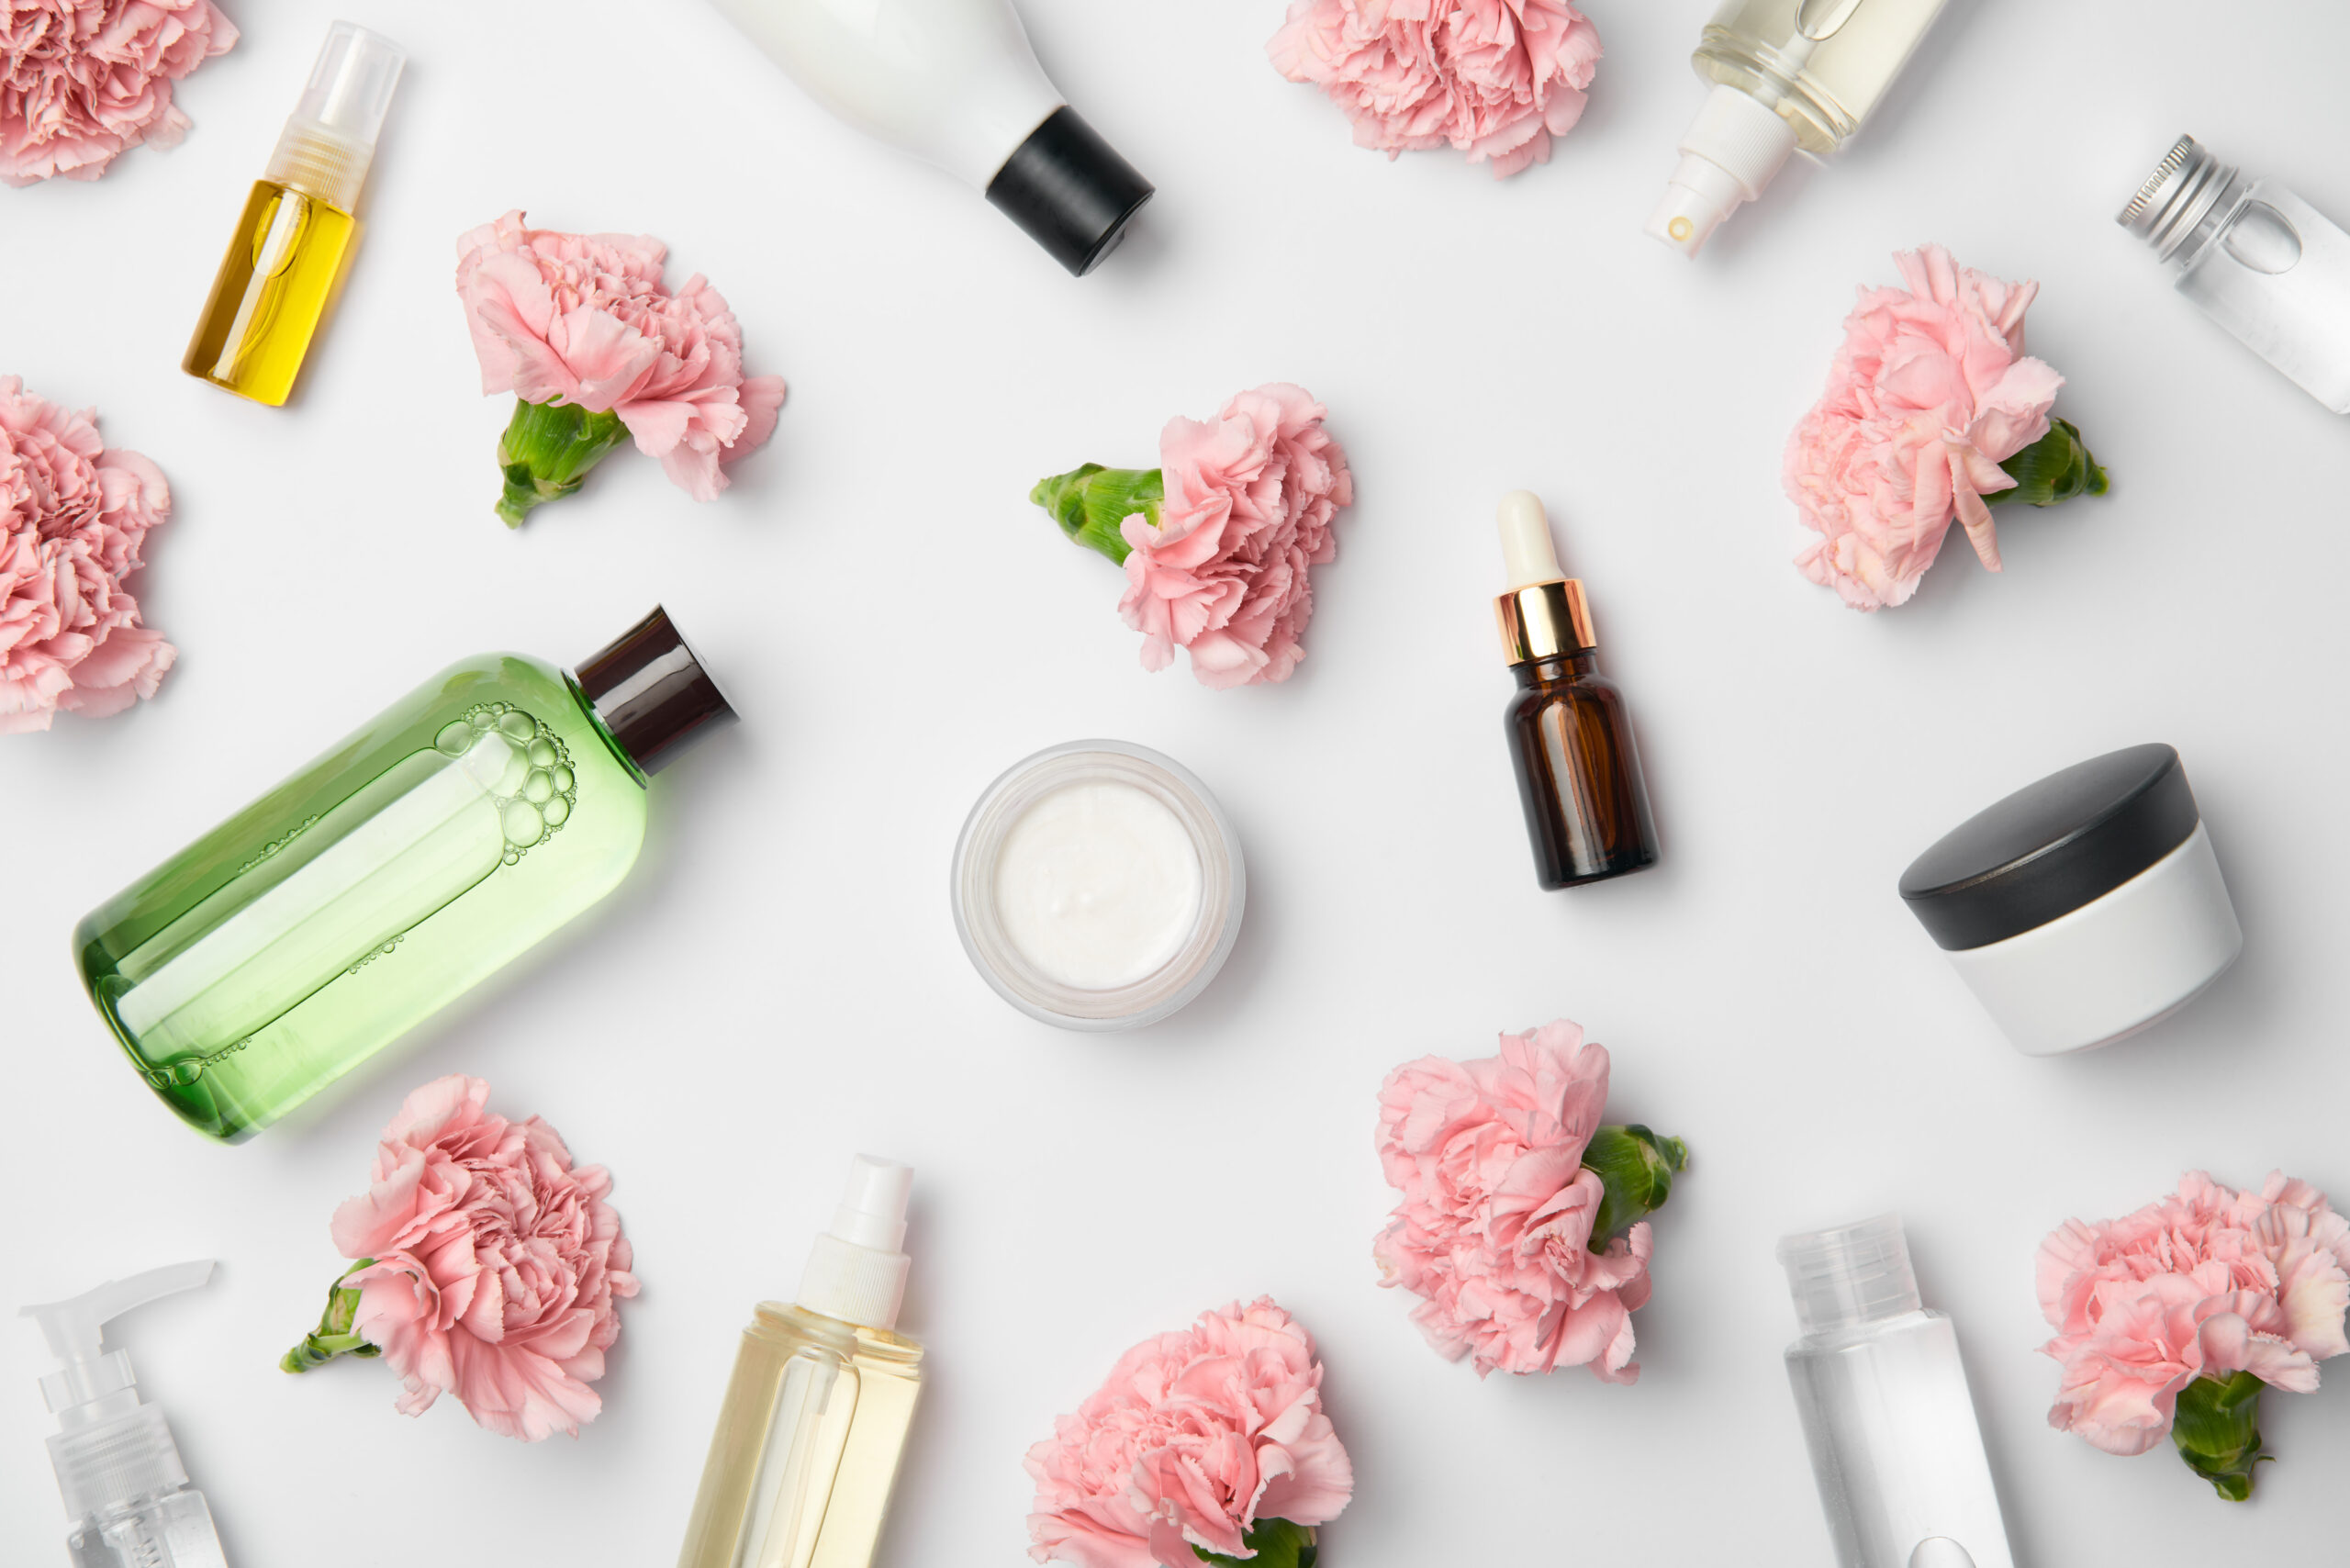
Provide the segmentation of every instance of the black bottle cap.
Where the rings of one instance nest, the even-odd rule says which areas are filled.
[[[1007,215],[1075,275],[1085,275],[1115,246],[1130,218],[1154,194],[1154,188],[1072,109],[1064,104],[1045,119],[1013,151],[985,189],[987,200]]]
[[[661,606],[656,608],[625,633],[577,666],[575,678],[608,730],[642,771],[650,776],[665,767],[702,734],[734,721],[737,715]]]
[[[1918,857],[1900,878],[1899,893],[1939,946],[1949,950],[1976,948],[2036,928],[2096,900],[2144,871],[2190,838],[2200,817],[2177,751],[2167,745],[2148,744],[2109,753],[2064,769],[2010,795],[1961,824]]]

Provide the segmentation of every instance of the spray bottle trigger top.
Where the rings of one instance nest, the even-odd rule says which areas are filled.
[[[21,1307],[20,1316],[33,1317],[39,1326],[51,1353],[62,1368],[39,1380],[51,1412],[62,1412],[131,1387],[134,1381],[126,1353],[102,1353],[103,1325],[120,1315],[161,1297],[204,1285],[215,1266],[212,1260],[203,1260],[162,1267],[100,1285],[73,1298]]]

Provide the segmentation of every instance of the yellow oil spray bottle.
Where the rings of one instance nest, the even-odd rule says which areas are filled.
[[[182,364],[187,373],[268,406],[282,406],[288,397],[356,232],[353,212],[405,56],[388,39],[340,20],[331,27],[296,112],[288,119],[264,176],[253,185]]]

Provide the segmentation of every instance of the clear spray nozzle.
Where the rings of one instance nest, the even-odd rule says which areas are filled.
[[[101,1284],[73,1298],[21,1307],[21,1316],[33,1318],[40,1327],[51,1355],[61,1362],[61,1369],[39,1379],[50,1410],[62,1415],[132,1388],[135,1381],[126,1351],[103,1352],[103,1326],[118,1316],[163,1296],[192,1289],[207,1282],[215,1264],[207,1259],[166,1266]]]

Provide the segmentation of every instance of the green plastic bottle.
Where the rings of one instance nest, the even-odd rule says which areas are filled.
[[[733,711],[660,608],[573,674],[520,655],[481,655],[442,672],[259,800],[81,921],[74,949],[88,994],[146,1081],[191,1127],[231,1144],[252,1137],[565,923],[617,885],[635,860],[643,836],[646,778]]]

